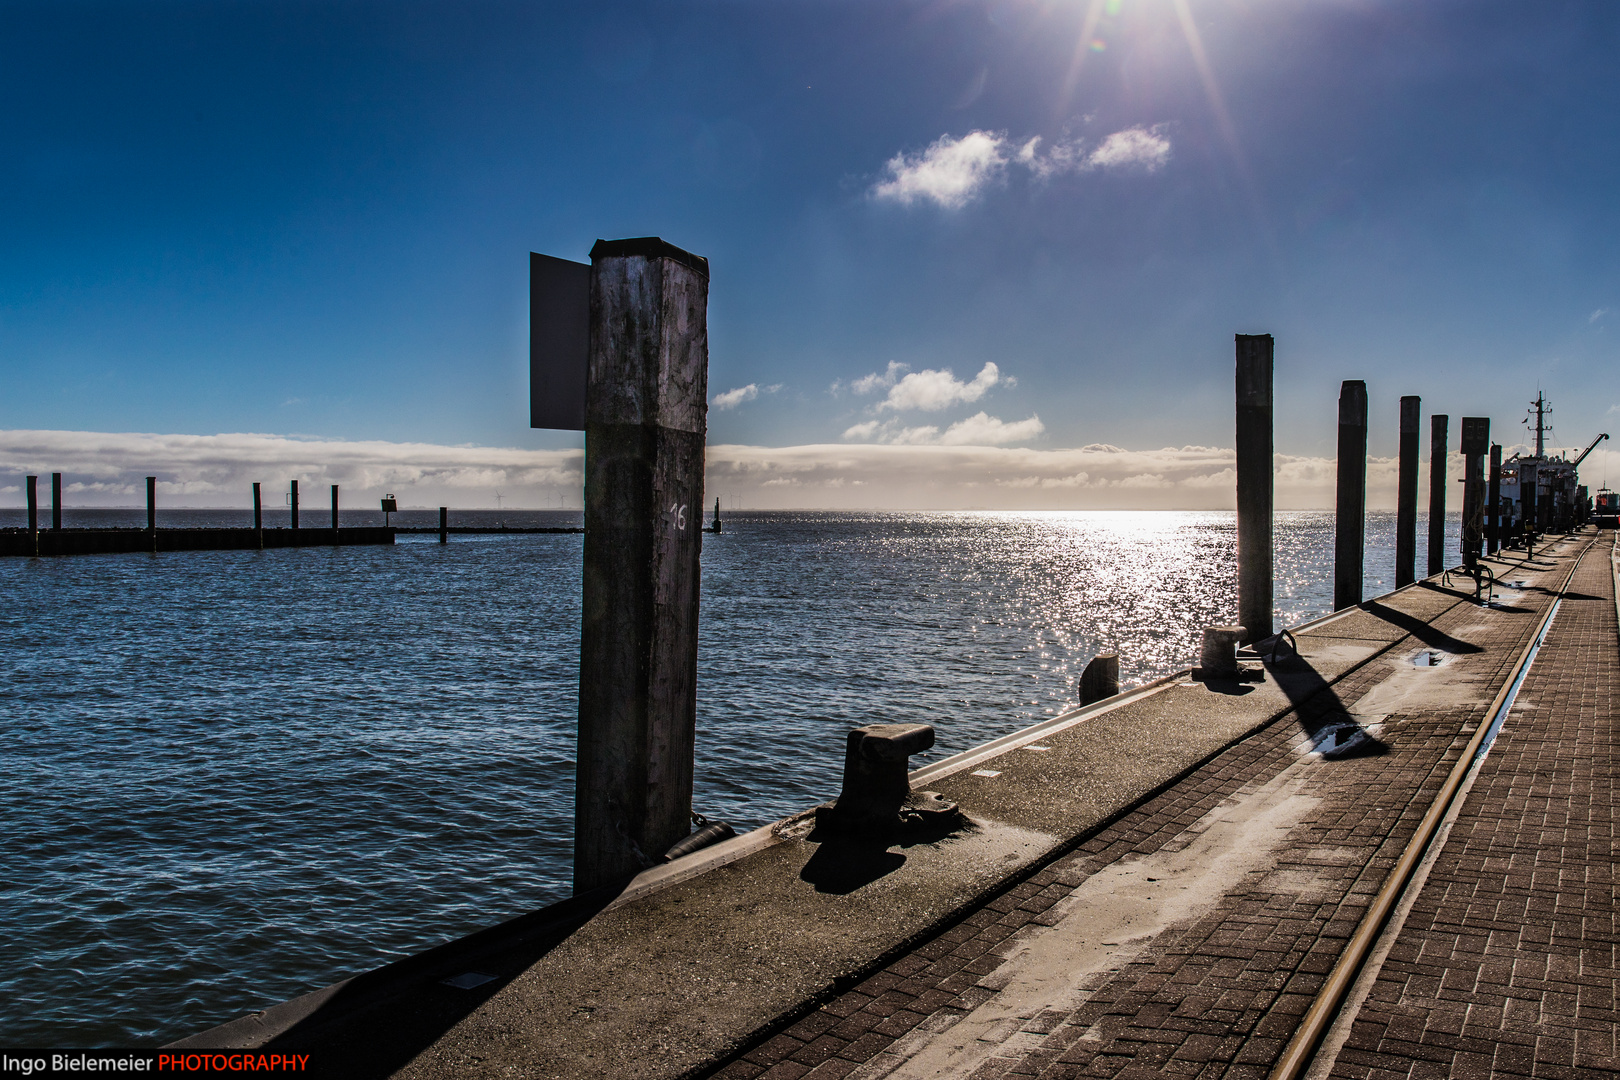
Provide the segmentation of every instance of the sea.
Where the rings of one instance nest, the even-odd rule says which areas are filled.
[[[157,1046],[564,898],[569,895],[582,539],[579,534],[400,535],[397,545],[0,559],[0,1046]],[[837,795],[846,730],[875,721],[932,723],[938,743],[916,766],[1040,721],[1074,706],[1078,673],[1099,652],[1118,652],[1123,685],[1136,686],[1194,663],[1202,626],[1235,621],[1235,521],[1232,512],[733,512],[703,541],[695,809],[746,831]],[[1295,511],[1275,517],[1276,626],[1298,625],[1331,609],[1333,514]],[[1392,588],[1394,514],[1367,515],[1366,596]],[[455,512],[452,525],[577,526],[579,511]],[[159,527],[248,525],[243,511],[163,510]],[[144,526],[139,510],[69,510],[66,526]],[[437,511],[405,512],[394,525],[437,525]],[[381,524],[378,512],[351,511],[343,525]],[[0,511],[0,527],[22,524],[21,510]],[[1458,520],[1447,521],[1447,552],[1456,552]]]

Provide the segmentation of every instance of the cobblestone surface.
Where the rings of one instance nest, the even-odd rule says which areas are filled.
[[[1614,786],[1620,749],[1615,720],[1620,712],[1620,631],[1616,625],[1609,537],[1581,565],[1512,711],[1478,775],[1447,841],[1409,915],[1331,1071],[1334,1077],[1612,1077],[1620,1070],[1616,1044],[1616,907]]]
[[[1444,649],[1485,688],[1480,695],[1387,716],[1380,753],[1334,761],[1301,757],[1312,714],[1351,706],[1391,674],[1388,664],[1369,664],[1302,708],[1239,744],[952,927],[710,1075],[736,1080],[858,1077],[875,1080],[900,1070],[927,1044],[996,996],[1005,981],[997,975],[1019,944],[1061,918],[1059,905],[1098,872],[1130,857],[1166,852],[1196,840],[1198,826],[1212,811],[1292,769],[1304,776],[1317,805],[1290,833],[1274,869],[1250,875],[1202,915],[1161,933],[1085,983],[1079,999],[1017,1019],[985,1037],[991,1044],[971,1071],[972,1077],[1264,1077],[1292,1031],[1531,633],[1547,599],[1524,592],[1517,617],[1482,618],[1481,609],[1464,602],[1412,634],[1391,656],[1433,645]],[[1515,864],[1528,898],[1488,913],[1511,921],[1536,903],[1547,912],[1543,932],[1555,942],[1605,926],[1602,956],[1571,947],[1554,972],[1545,954],[1523,974],[1577,986],[1583,970],[1613,972],[1612,876],[1598,844],[1611,842],[1606,815],[1599,826],[1567,817],[1570,794],[1580,782],[1589,803],[1596,777],[1560,784],[1566,803],[1552,807],[1553,789],[1513,789],[1515,822],[1530,814],[1543,830],[1589,829],[1593,850],[1547,871]],[[1606,1021],[1612,1039],[1612,983],[1594,975],[1594,990],[1573,989],[1549,1006],[1538,996],[1536,1023],[1552,1028],[1551,1008]],[[1403,1026],[1356,1033],[1373,1055],[1388,1032],[1408,1031],[1415,1047],[1429,1028],[1403,1015]],[[1569,912],[1530,887],[1586,889],[1591,903]],[[1412,976],[1434,995],[1447,977],[1433,962]],[[1486,938],[1458,934],[1457,957],[1482,954]],[[1607,633],[1611,663],[1616,642],[1611,602]],[[1369,1069],[1386,1070],[1391,1050]]]

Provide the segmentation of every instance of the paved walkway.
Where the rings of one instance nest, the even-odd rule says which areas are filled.
[[[1616,847],[1614,791],[1620,752],[1620,670],[1610,535],[1579,569],[1526,682],[1388,956],[1331,1074],[1335,1077],[1612,1077],[1620,1070],[1616,1044]]]
[[[1429,624],[1411,625],[1411,640],[1252,737],[1090,837],[1078,848],[713,1073],[727,1080],[857,1078],[1265,1076],[1516,659],[1579,544],[1503,576],[1526,583],[1495,612],[1462,603]],[[1589,555],[1515,710],[1471,794],[1442,861],[1435,867],[1334,1070],[1341,1076],[1508,1074],[1567,1075],[1614,1065],[1613,772],[1617,633],[1606,549]],[[1334,758],[1333,715],[1309,715],[1332,709],[1374,736]],[[1388,611],[1351,613],[1346,628],[1370,617],[1397,618]]]

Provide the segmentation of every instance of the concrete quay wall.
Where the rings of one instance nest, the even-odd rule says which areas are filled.
[[[938,936],[1236,744],[1279,723],[1290,724],[1304,753],[1357,719],[1336,689],[1352,674],[1394,701],[1406,693],[1413,655],[1446,649],[1457,640],[1433,627],[1459,610],[1493,629],[1490,648],[1505,654],[1522,646],[1551,602],[1559,560],[1511,556],[1492,565],[1514,585],[1507,604],[1476,606],[1471,592],[1432,578],[1295,630],[1297,653],[1284,645],[1259,683],[1201,683],[1180,675],[1072,712],[917,771],[911,781],[959,803],[974,827],[936,842],[884,847],[820,838],[804,814],[647,872],[622,889],[588,894],[181,1041],[180,1047],[306,1048],[344,1075],[677,1078],[705,1073],[812,1010],[907,950]]]

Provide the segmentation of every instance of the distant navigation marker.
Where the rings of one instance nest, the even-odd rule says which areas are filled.
[[[531,428],[585,430],[585,406],[588,360],[590,265],[531,252]]]

